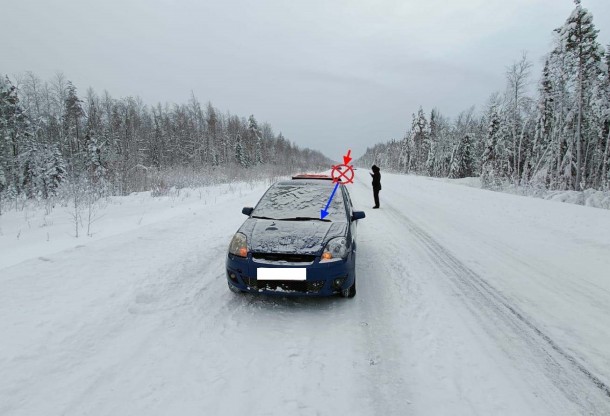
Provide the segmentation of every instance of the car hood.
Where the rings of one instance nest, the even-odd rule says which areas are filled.
[[[253,252],[268,253],[290,253],[312,255],[321,253],[327,241],[335,237],[346,236],[347,222],[303,221],[290,221],[255,219],[248,219],[239,230],[247,236],[249,250]]]

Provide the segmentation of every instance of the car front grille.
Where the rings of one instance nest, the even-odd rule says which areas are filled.
[[[312,263],[315,259],[315,255],[292,254],[284,253],[253,253],[252,256],[255,261],[260,260],[268,262],[277,262],[300,263]]]
[[[272,281],[258,280],[254,278],[243,277],[244,283],[250,288],[260,290],[265,290],[281,292],[283,291],[290,292],[313,293],[318,293],[323,288],[325,281],[323,280],[309,281],[274,280]]]

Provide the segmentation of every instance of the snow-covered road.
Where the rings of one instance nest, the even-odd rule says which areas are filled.
[[[610,407],[610,211],[495,193],[425,178],[382,174],[381,209],[374,211],[368,175],[359,169],[356,183],[350,186],[353,203],[368,214],[359,226],[358,295],[353,299],[321,299],[277,298],[232,294],[226,287],[224,264],[228,240],[244,219],[240,207],[254,205],[266,187],[244,187],[207,205],[190,200],[156,216],[154,203],[147,207],[151,221],[102,238],[84,239],[55,251],[44,248],[25,256],[26,248],[9,233],[0,236],[0,415],[477,415],[609,415]]]

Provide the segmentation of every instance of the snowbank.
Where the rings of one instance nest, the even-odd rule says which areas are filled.
[[[17,209],[13,209],[3,213],[0,218],[0,268],[7,267],[32,258],[41,258],[71,248],[77,248],[86,243],[129,232],[156,222],[170,219],[204,207],[214,205],[231,198],[250,192],[255,188],[266,187],[269,183],[261,182],[240,182],[196,188],[170,189],[164,196],[153,196],[151,191],[133,193],[127,196],[113,196],[100,199],[91,205],[83,204],[76,209],[68,203],[39,203],[32,201]]]
[[[593,189],[588,189],[582,192],[569,190],[567,191],[554,191],[528,186],[520,186],[508,185],[500,189],[493,190],[517,195],[540,198],[542,199],[606,209],[610,209],[610,192],[606,192]],[[451,179],[445,178],[439,179],[445,182],[457,184],[477,188],[482,188],[481,182],[479,177],[467,177],[469,178]]]

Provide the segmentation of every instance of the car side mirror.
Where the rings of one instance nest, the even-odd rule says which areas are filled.
[[[352,221],[354,221],[365,218],[365,216],[366,216],[364,211],[353,211],[352,217]]]
[[[254,209],[253,207],[245,207],[243,208],[242,209],[242,214],[249,216],[251,215]]]

